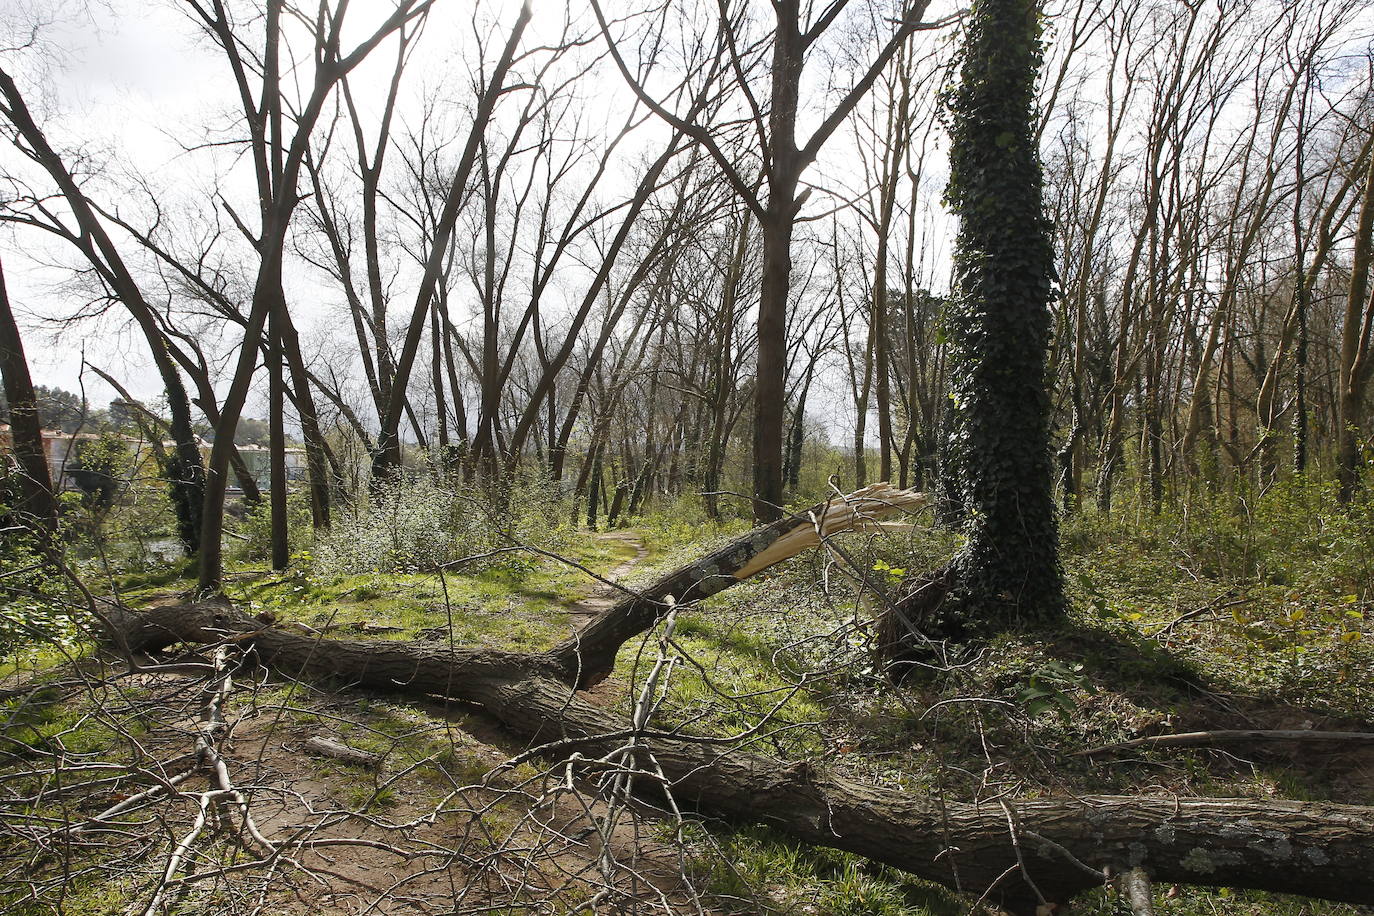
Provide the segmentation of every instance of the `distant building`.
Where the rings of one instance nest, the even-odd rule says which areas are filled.
[[[258,445],[238,445],[237,451],[255,482],[265,491],[270,485],[270,448]],[[286,448],[285,453],[286,472],[288,483],[303,481],[307,479],[307,469],[304,449],[299,448]],[[235,480],[231,471],[229,488],[231,492],[238,492]],[[201,449],[208,462],[210,446],[204,445]]]
[[[82,442],[100,440],[101,433],[68,433],[60,430],[42,429],[41,434],[44,453],[53,485],[59,491],[66,490],[71,482],[67,467],[76,461],[78,445]],[[12,432],[9,424],[0,424],[0,455],[10,455],[13,449]],[[116,436],[129,446],[132,454],[138,456],[147,444],[144,440],[126,436]]]
[[[74,485],[68,467],[75,461],[79,442],[100,440],[103,435],[112,435],[127,446],[136,463],[152,457],[147,452],[151,443],[143,437],[115,434],[85,433],[68,433],[58,430],[41,430],[44,451],[53,485],[61,492]],[[270,483],[270,449],[256,445],[239,445],[238,451],[251,476],[261,488],[266,489]],[[287,447],[285,457],[288,482],[303,481],[308,477],[304,449]],[[9,455],[13,448],[11,428],[8,424],[0,424],[0,457]],[[203,460],[208,462],[211,446],[203,441],[198,441]],[[161,444],[168,452],[175,448],[175,442],[165,441]],[[239,492],[231,472],[229,492]]]

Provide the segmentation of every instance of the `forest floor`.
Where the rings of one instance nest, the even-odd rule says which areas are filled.
[[[84,915],[132,912],[233,913],[674,912],[816,914],[967,914],[968,900],[846,854],[797,846],[766,828],[673,817],[562,768],[548,770],[479,711],[438,700],[423,704],[335,685],[284,680],[245,668],[236,677],[218,734],[232,778],[265,836],[309,838],[298,855],[265,867],[221,825],[190,842],[175,894],[154,902],[170,854],[187,835],[196,813],[195,779],[181,784],[175,802],[113,830],[68,830],[137,790],[167,780],[194,745],[206,680],[197,674],[151,673],[116,679],[92,656],[57,664],[50,656],[6,672],[4,686],[48,678],[51,686],[5,701],[1,758],[0,912]],[[675,661],[656,722],[716,735],[754,732],[754,749],[789,759],[815,759],[863,782],[964,799],[996,793],[1103,793],[1291,798],[1374,805],[1374,746],[1294,739],[1175,748],[1108,747],[1143,737],[1211,729],[1374,731],[1365,530],[1343,533],[1322,525],[1311,546],[1287,536],[1288,549],[1212,543],[1217,537],[1120,536],[1086,525],[1065,531],[1066,566],[1074,609],[1069,624],[1051,634],[1013,634],[950,658],[946,667],[891,690],[867,664],[863,603],[826,557],[812,554],[679,613],[669,644]],[[417,640],[527,650],[549,647],[611,602],[613,593],[571,566],[541,559],[514,570],[315,577],[307,569],[282,575],[245,565],[231,578],[230,597],[275,623],[346,638]],[[568,558],[632,587],[702,553],[721,533],[646,528],[574,538]],[[1176,914],[1354,914],[1371,910],[1239,891],[1160,887],[1160,911]],[[925,527],[854,546],[896,591],[908,568],[933,567],[955,546],[951,536]],[[656,641],[627,643],[613,676],[590,693],[593,700],[628,712],[657,656]],[[135,606],[179,600],[190,583],[169,570],[119,579],[121,598]],[[133,766],[140,779],[56,790],[39,774],[59,759],[99,774],[101,765]],[[321,757],[308,743],[320,737],[382,757],[378,767]],[[1107,890],[1076,902],[1075,913],[1124,912]]]

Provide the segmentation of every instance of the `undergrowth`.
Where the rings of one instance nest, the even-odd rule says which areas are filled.
[[[677,613],[670,653],[676,660],[658,724],[720,735],[750,733],[753,750],[791,759],[813,758],[857,781],[927,794],[1157,791],[1374,803],[1374,783],[1332,761],[1297,760],[1290,754],[1138,751],[1105,759],[1071,754],[1152,734],[1221,727],[1368,727],[1374,702],[1374,499],[1342,508],[1328,484],[1299,479],[1260,492],[1217,493],[1161,508],[1126,506],[1107,516],[1087,507],[1064,518],[1062,555],[1071,602],[1069,620],[1055,631],[1010,632],[982,645],[949,648],[948,665],[894,689],[873,662],[870,621],[899,593],[906,574],[938,567],[961,546],[959,537],[921,516],[909,531],[843,538],[843,555],[816,551]],[[604,573],[635,553],[632,543],[582,536],[567,525],[566,506],[532,483],[503,504],[466,489],[415,477],[343,512],[333,531],[299,551],[292,571],[268,574],[245,548],[229,584],[232,599],[251,611],[347,638],[408,639],[533,651],[565,638],[571,625],[566,602],[595,587],[582,571],[543,556],[504,552],[439,571],[442,565],[525,541]],[[823,914],[942,914],[959,908],[941,891],[842,853],[800,848],[767,830],[695,824],[686,827],[695,877],[729,911]],[[444,718],[386,701],[359,699],[343,721],[321,716],[293,687],[265,687],[259,704],[280,703],[293,734],[324,733],[387,758],[388,772],[407,771],[430,793],[481,780],[488,764]],[[90,753],[141,735],[146,723],[103,719],[92,708],[43,705],[42,695],[3,707],[9,748]],[[649,512],[627,534],[649,550],[628,581],[645,582],[722,544],[749,526],[736,507],[719,523],[706,518],[698,498]],[[1258,894],[1180,890],[1157,902],[1177,915],[1349,913],[1349,908]],[[398,805],[416,787],[326,761],[317,774],[336,785],[339,804],[376,813]],[[629,705],[656,659],[657,632],[626,645],[601,701]],[[189,568],[134,564],[113,579],[126,600],[152,600],[190,587]],[[1080,900],[1077,913],[1119,913],[1121,902],[1108,892]],[[72,911],[107,895],[76,885]]]

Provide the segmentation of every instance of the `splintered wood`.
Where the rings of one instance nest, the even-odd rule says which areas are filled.
[[[884,521],[894,515],[916,512],[931,505],[930,494],[895,487],[886,482],[879,482],[817,506],[808,512],[812,524],[792,527],[732,574],[736,580],[742,580],[820,544],[824,538],[847,531],[869,531],[905,527],[905,523]]]

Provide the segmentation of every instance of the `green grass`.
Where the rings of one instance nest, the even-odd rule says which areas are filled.
[[[669,505],[656,508],[646,515],[635,520],[634,534],[642,540],[649,553],[649,560],[640,570],[641,574],[654,569],[669,568],[723,544],[731,538],[748,531],[753,525],[741,516],[732,514],[719,521],[712,521],[706,516],[700,497],[684,497]],[[722,499],[723,509],[729,500]]]
[[[88,641],[80,641],[71,646],[44,644],[26,646],[0,657],[0,683],[26,683],[31,680],[44,680],[62,677],[64,667],[94,654],[94,646]]]
[[[54,896],[39,902],[24,899],[21,895],[0,896],[0,909],[15,916],[51,916],[59,913],[63,916],[109,916],[123,911],[130,903],[139,883],[132,879],[112,880],[102,877],[98,879],[85,878],[74,880],[60,890],[60,897]]]
[[[1071,596],[1082,621],[1139,633],[1196,667],[1207,679],[1281,702],[1318,709],[1336,715],[1368,720],[1374,699],[1374,502],[1367,498],[1349,508],[1339,507],[1330,486],[1299,480],[1281,484],[1260,495],[1217,496],[1155,514],[1124,512],[1107,518],[1087,510],[1064,525],[1064,554]]]
[[[65,699],[57,690],[44,688],[22,697],[0,702],[0,724],[5,738],[0,746],[7,754],[23,756],[26,748],[45,753],[60,753],[79,756],[97,754],[115,749],[131,752],[137,739],[148,731],[149,723],[140,713],[130,710],[129,701],[140,696],[142,692],[125,690],[122,695],[103,692],[100,696],[83,695]]]
[[[1209,752],[1138,752],[1106,764],[1070,753],[1147,734],[1207,727],[1291,727],[1316,716],[1318,726],[1369,723],[1374,703],[1374,509],[1363,503],[1347,511],[1336,506],[1330,488],[1297,481],[1258,495],[1208,497],[1155,515],[1129,507],[1108,518],[1086,509],[1063,524],[1063,557],[1071,603],[1069,620],[1054,632],[1011,632],[955,658],[958,667],[892,689],[875,674],[862,637],[869,606],[855,607],[854,587],[831,567],[829,593],[822,591],[822,560],[810,555],[679,612],[673,651],[694,661],[675,666],[658,726],[688,723],[693,731],[728,734],[750,729],[769,712],[784,731],[753,749],[783,757],[812,756],[860,782],[960,797],[985,788],[986,772],[1021,791],[1041,793],[1162,791],[1374,803],[1339,779],[1279,757],[1247,763]],[[241,605],[349,638],[429,639],[528,651],[548,647],[570,632],[565,601],[595,588],[579,571],[544,558],[512,568],[325,577],[308,569],[275,575],[256,565],[239,566],[229,588]],[[844,854],[801,848],[768,831],[711,827],[718,854],[699,825],[689,830],[698,876],[717,894],[746,901],[752,912],[836,914],[938,914],[967,910],[936,889]],[[353,746],[387,755],[383,772],[365,775],[337,761],[313,764],[340,783],[340,802],[377,811],[402,803],[406,786],[387,781],[407,767],[428,793],[480,781],[489,768],[482,749],[455,724],[388,700],[350,695],[345,722],[304,711],[283,718],[292,734],[328,733]],[[958,536],[923,525],[910,533],[848,538],[846,545],[863,570],[898,595],[901,575],[937,567],[959,547]],[[739,518],[714,527],[689,505],[683,514],[661,513],[634,531],[651,553],[631,577],[640,583],[705,551],[747,527]],[[1350,908],[1262,895],[1185,889],[1166,908],[1179,916],[1350,913]],[[39,743],[58,735],[91,749],[115,737],[77,712],[43,707],[26,733]],[[624,646],[604,700],[628,707],[654,662],[658,645],[652,638]],[[574,537],[569,557],[604,573],[635,554],[623,540]],[[143,599],[190,587],[182,569],[125,576],[120,587]],[[288,702],[304,709],[322,698],[272,684],[259,692],[258,703]],[[1113,894],[1086,895],[1076,912],[1099,914],[1121,911]],[[517,811],[497,808],[492,822],[517,822]],[[831,671],[792,691],[802,672]],[[361,623],[397,629],[369,632]]]
[[[815,913],[830,916],[964,916],[968,906],[942,888],[839,851],[798,845],[780,834],[763,827],[750,827],[733,830],[715,826],[709,831],[696,822],[685,823],[683,833],[692,851],[691,868],[708,890],[728,904],[745,905],[750,913],[775,914]]]
[[[480,570],[439,573],[368,573],[337,577],[317,575],[306,566],[276,574],[255,565],[239,565],[225,590],[234,603],[253,613],[270,612],[279,622],[297,621],[317,629],[331,627],[331,635],[410,640],[426,638],[446,643],[451,638],[455,645],[480,645],[520,651],[535,651],[549,647],[567,635],[571,623],[565,605],[568,597],[586,593],[598,585],[580,570],[547,557],[516,570],[499,567]],[[134,603],[191,589],[195,583],[184,570],[170,568],[158,574],[137,573],[122,578],[120,585],[124,598]],[[636,553],[631,545],[588,537],[576,540],[567,557],[602,574]]]

